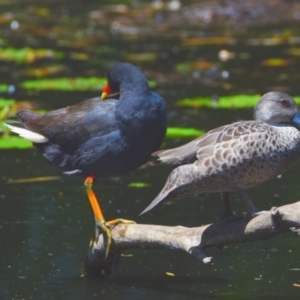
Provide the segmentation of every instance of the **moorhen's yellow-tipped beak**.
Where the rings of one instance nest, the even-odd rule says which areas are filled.
[[[102,92],[101,97],[102,100],[104,100],[108,97],[108,93],[104,92]]]
[[[105,100],[107,98],[111,91],[111,89],[109,85],[110,84],[106,84],[102,92],[101,98],[103,99],[101,100]]]

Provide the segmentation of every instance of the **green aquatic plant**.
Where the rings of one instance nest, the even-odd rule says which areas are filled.
[[[292,98],[296,101],[297,105],[300,105],[300,96],[295,96]]]
[[[8,90],[8,85],[6,84],[0,84],[0,92],[7,92]]]
[[[129,184],[128,183],[128,187],[133,188],[146,188],[151,186],[151,184],[150,183],[142,182],[133,182]]]
[[[63,78],[41,79],[29,80],[22,82],[21,86],[25,89],[30,90],[51,90],[72,91],[83,91],[96,90],[100,90],[104,87],[107,82],[107,78],[95,77],[78,77],[76,78]],[[148,81],[150,88],[154,88],[156,85],[155,81]]]
[[[194,128],[190,128],[172,127],[168,127],[166,135],[167,138],[194,138],[204,134],[205,132],[202,130],[201,130]]]
[[[22,87],[29,90],[51,90],[72,91],[78,91],[97,90],[95,89],[101,90],[107,82],[106,78],[89,77],[87,78],[80,77],[76,78],[63,78],[41,79],[30,80],[24,81],[21,85]]]
[[[257,95],[248,95],[243,94],[239,95],[234,95],[215,97],[203,97],[187,98],[177,101],[178,106],[183,107],[201,108],[202,107],[210,108],[231,109],[238,109],[249,108],[254,107],[260,98],[260,95],[256,94]],[[300,96],[296,96],[292,98],[294,98],[297,104],[300,104]]]
[[[0,47],[0,60],[5,61],[13,61],[17,63],[31,63],[41,59],[60,59],[62,58],[66,55],[62,52],[55,51],[51,49],[36,49],[28,47],[21,48],[19,49],[11,47]]]
[[[32,143],[29,141],[17,136],[9,135],[5,135],[4,133],[4,135],[0,137],[0,149],[27,149],[32,147]],[[3,125],[0,124],[0,130]]]
[[[203,107],[214,108],[226,109],[237,108],[243,108],[254,107],[259,99],[260,99],[260,95],[246,95],[242,94],[240,95],[221,96],[217,98],[208,97],[204,97],[186,98],[178,101],[178,106],[185,107],[190,107],[199,108]]]
[[[212,98],[210,97],[196,97],[194,98],[185,98],[177,102],[177,105],[181,107],[192,107],[196,108],[205,107],[214,107]]]
[[[4,108],[5,107],[10,106],[16,104],[16,101],[13,99],[0,98],[0,110]]]
[[[7,116],[10,114],[10,115],[14,115],[19,108],[21,108],[21,106],[18,107],[18,103],[15,99],[10,99],[0,98],[0,149],[25,149],[33,147],[31,142],[13,134],[12,135],[10,131],[5,124]],[[45,113],[44,109],[36,111],[40,113]]]

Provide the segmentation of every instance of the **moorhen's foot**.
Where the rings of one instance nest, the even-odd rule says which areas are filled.
[[[100,233],[99,231],[101,231],[106,235],[107,239],[107,243],[105,255],[105,258],[107,258],[112,244],[112,236],[111,231],[113,227],[119,224],[135,224],[137,223],[131,220],[121,219],[116,219],[106,222],[97,222],[96,220],[96,238],[98,237]]]
[[[109,221],[105,222],[105,224],[113,227],[119,224],[136,224],[136,222],[131,220],[123,219],[116,219]]]

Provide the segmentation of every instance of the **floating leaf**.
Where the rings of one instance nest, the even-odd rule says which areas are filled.
[[[300,49],[298,48],[290,48],[287,50],[290,55],[296,56],[300,56]]]
[[[0,109],[4,108],[4,107],[13,105],[17,102],[13,99],[10,99],[0,98]]]
[[[260,98],[260,95],[248,95],[240,94],[242,95],[220,96],[219,98],[205,97],[186,98],[178,101],[178,106],[185,107],[199,108],[204,107],[210,108],[231,109],[235,109],[240,108],[238,109],[253,107],[255,106]],[[293,97],[297,104],[300,104],[300,96]]]
[[[175,276],[175,274],[171,272],[165,272],[166,275],[171,276]]]
[[[149,62],[157,60],[158,53],[146,52],[142,52],[144,53],[128,53],[124,54],[126,60],[131,61],[135,63],[140,62]]]
[[[116,50],[114,49],[108,45],[100,45],[102,46],[98,46],[95,50],[95,51],[99,56],[99,54],[110,53]]]
[[[202,107],[214,107],[213,105],[213,101],[211,97],[197,97],[193,98],[186,98],[178,101],[177,104],[178,106],[185,107],[199,108]]]
[[[83,52],[71,52],[69,55],[70,58],[74,60],[77,60],[86,61],[90,58],[88,54]]]
[[[121,256],[124,257],[133,257],[133,254],[123,254],[122,252]]]
[[[47,66],[32,68],[24,70],[24,74],[28,75],[26,76],[41,77],[45,77],[63,72],[64,70],[65,72],[66,67],[62,65],[49,65]]]
[[[37,60],[42,59],[50,58],[51,59],[57,59],[62,58],[66,55],[62,52],[58,52],[50,49],[35,49],[27,47],[19,49],[8,47],[6,48],[0,47],[0,60],[9,61],[14,61],[18,63],[31,63]]]
[[[8,85],[6,84],[0,84],[0,92],[7,92],[8,90]]]
[[[189,71],[196,69],[207,69],[211,68],[214,64],[213,62],[207,61],[186,61],[188,62],[183,62],[176,65],[176,70],[180,72],[184,72]]]
[[[224,96],[220,97],[217,101],[217,107],[225,109],[226,108],[241,108],[254,107],[260,98],[260,95],[245,95],[241,94],[243,95]]]
[[[206,37],[198,37],[186,38],[184,41],[184,45],[186,46],[190,46],[209,45],[219,45],[234,44],[236,43],[236,39],[232,37],[220,36],[211,37],[213,36],[208,36]]]
[[[38,113],[43,114],[47,113],[46,112],[45,110],[37,110],[33,103],[28,101],[22,101],[16,102],[16,101],[12,99],[8,99],[0,98],[0,121],[1,121],[6,119],[8,115],[12,115],[11,116],[15,115],[18,110],[22,109],[26,109],[33,110]],[[3,127],[1,128],[7,129],[7,128],[4,124],[0,122],[0,128]]]
[[[298,105],[300,105],[300,96],[293,96],[293,98],[297,104]]]
[[[148,80],[148,84],[150,88],[155,88],[157,85],[157,83],[153,80]]]
[[[260,96],[258,95],[245,95],[240,95],[222,96],[216,99],[207,97],[205,97],[187,98],[179,101],[178,104],[179,106],[188,107],[200,107],[219,108],[224,109],[237,108],[241,108],[254,107],[260,98]]]
[[[278,58],[268,58],[270,59],[266,59],[262,61],[262,65],[264,66],[273,67],[284,67],[288,65],[288,61],[286,59]]]
[[[5,120],[10,112],[11,112],[11,108],[14,104],[15,106],[16,101],[12,99],[8,99],[0,98],[0,121],[2,120]],[[4,126],[0,123],[0,127],[0,128]]]
[[[0,121],[3,120],[5,120],[10,111],[10,107],[8,106],[6,106],[0,109]]]
[[[204,134],[204,131],[196,129],[197,128],[188,128],[172,127],[168,127],[166,135],[167,138],[194,138],[200,136]]]
[[[32,148],[32,143],[29,141],[17,136],[9,136],[3,135],[5,136],[0,137],[0,149],[15,149],[13,148],[22,149]]]
[[[271,46],[278,45],[282,44],[286,42],[286,38],[283,36],[276,35],[278,36],[273,36],[261,38],[257,38],[247,39],[246,42],[247,45],[256,46],[262,45],[265,46]]]
[[[128,187],[133,188],[146,188],[151,186],[151,184],[143,182],[133,182],[129,184],[128,183]]]
[[[183,63],[178,63],[176,66],[176,70],[179,72],[185,72],[190,71],[191,67],[189,62],[181,62]]]
[[[23,88],[30,90],[51,90],[72,91],[80,91],[97,90],[101,90],[105,86],[107,82],[107,78],[93,77],[78,77],[76,78],[65,78],[41,79],[29,80],[25,81],[21,84]],[[156,86],[156,82],[150,80],[148,83],[151,88],[153,88]]]
[[[107,78],[87,77],[88,78],[79,77],[77,78],[61,78],[45,79],[27,80],[22,83],[22,87],[29,90],[52,90],[73,91],[82,91],[93,90],[98,89],[96,90],[101,90],[107,82]]]

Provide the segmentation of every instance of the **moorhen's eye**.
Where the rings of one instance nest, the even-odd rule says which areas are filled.
[[[280,99],[280,104],[283,106],[287,106],[288,102],[286,99]]]

